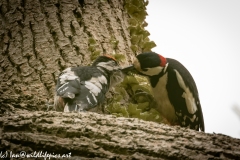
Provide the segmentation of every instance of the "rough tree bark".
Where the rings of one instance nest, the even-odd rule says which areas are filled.
[[[51,112],[38,112],[17,111],[17,112],[0,118],[1,130],[1,145],[0,150],[4,151],[8,150],[18,154],[23,150],[28,153],[36,151],[46,151],[49,153],[56,153],[67,154],[71,153],[72,158],[87,159],[148,159],[197,159],[201,160],[206,159],[240,159],[240,139],[235,139],[224,135],[216,134],[209,134],[179,127],[172,127],[162,124],[154,123],[132,118],[119,118],[109,115],[102,115],[95,113],[73,113]]]
[[[108,115],[102,115],[90,112],[82,113],[45,112],[40,110],[46,110],[45,102],[53,99],[55,82],[60,71],[69,66],[88,65],[97,56],[103,54],[123,54],[125,58],[121,65],[131,62],[135,54],[144,50],[149,50],[154,46],[147,37],[149,33],[144,30],[146,13],[145,8],[146,3],[142,0],[33,0],[0,0],[0,107],[0,152],[1,157],[7,151],[17,153],[24,150],[28,153],[35,151],[46,151],[50,153],[71,153],[72,159],[88,159],[92,158],[107,159],[240,159],[240,140],[218,134],[207,134],[178,127],[172,127],[152,122],[147,122],[136,119],[124,118],[118,118]]]
[[[15,107],[24,108],[30,110],[41,110],[48,99],[52,99],[56,79],[61,70],[69,66],[84,65],[90,64],[93,58],[100,54],[106,54],[118,53],[123,54],[126,58],[126,62],[135,56],[131,48],[130,34],[128,30],[128,22],[129,18],[126,11],[124,11],[124,1],[113,0],[108,2],[104,0],[100,1],[96,0],[79,1],[75,0],[50,0],[46,1],[30,0],[32,1],[24,0],[1,0],[0,4],[1,8],[0,23],[1,21],[1,42],[0,59],[1,63],[0,72],[1,85],[0,89],[1,93],[0,104],[8,107],[10,104]]]

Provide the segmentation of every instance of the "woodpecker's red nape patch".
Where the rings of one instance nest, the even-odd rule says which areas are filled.
[[[117,61],[113,56],[106,54],[103,56],[113,59],[115,61]]]
[[[160,66],[165,67],[165,66],[167,62],[166,58],[162,56],[159,54],[160,60],[161,61]]]

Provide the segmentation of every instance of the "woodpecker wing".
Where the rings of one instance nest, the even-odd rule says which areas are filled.
[[[167,59],[169,65],[167,69],[168,73],[168,82],[167,86],[166,86],[169,91],[168,96],[170,100],[173,104],[173,106],[177,106],[179,107],[175,107],[175,111],[178,118],[182,123],[180,125],[188,127],[189,125],[191,129],[199,130],[199,127],[203,132],[204,130],[204,122],[203,115],[199,98],[197,87],[193,78],[190,73],[181,63],[176,60],[168,58]]]
[[[78,111],[87,110],[95,106],[103,101],[105,97],[105,93],[107,92],[108,88],[108,82],[107,75],[100,70],[96,67],[92,66],[85,66],[83,67],[77,67],[69,68],[65,69],[59,77],[56,90],[58,96],[59,96],[65,99],[66,105],[64,109],[65,112],[74,111]]]
[[[79,78],[75,78],[77,79],[67,81],[67,82],[60,86],[59,87],[57,90],[57,95],[62,97],[65,98],[69,98],[73,99],[75,96],[76,93],[77,95],[80,91],[80,84],[81,86]]]

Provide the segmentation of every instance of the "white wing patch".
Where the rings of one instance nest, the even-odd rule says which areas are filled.
[[[194,99],[193,95],[189,89],[185,84],[181,76],[177,70],[173,70],[176,72],[178,82],[180,86],[184,91],[183,95],[181,96],[184,98],[185,98],[186,105],[189,113],[192,114],[194,114],[196,112],[197,108],[195,101],[195,97]]]
[[[93,94],[93,97],[96,104],[98,102],[95,96]]]
[[[93,95],[92,95],[94,99],[95,102],[97,102],[96,95],[97,97],[100,92],[101,92],[102,88],[102,84],[107,84],[107,80],[105,76],[101,75],[103,76],[95,77],[93,77],[88,81],[85,82],[86,89],[87,87]]]
[[[93,105],[91,102],[90,98],[87,96],[86,98],[89,104]],[[95,97],[94,95],[93,97]]]
[[[102,89],[102,84],[107,84],[107,80],[105,76],[101,75],[103,76],[96,77],[92,77],[89,81],[90,82],[97,86],[98,88]]]
[[[94,84],[88,81],[85,82],[85,87],[88,88],[93,95],[98,96],[98,95],[101,91],[101,89]]]
[[[79,78],[78,75],[77,77],[73,71],[71,71],[71,68],[69,68],[65,69],[62,73],[62,76],[61,74],[59,78],[60,80],[60,84],[63,84],[70,80],[73,80]]]
[[[100,83],[105,84],[107,84],[107,80],[105,76],[101,75],[103,76],[98,77],[98,78],[100,82]]]
[[[66,82],[66,83],[59,87],[57,90],[60,90],[64,87],[66,86],[64,85],[68,85],[69,82]],[[67,87],[65,89],[60,92],[62,92],[66,90],[67,89],[69,88]]]

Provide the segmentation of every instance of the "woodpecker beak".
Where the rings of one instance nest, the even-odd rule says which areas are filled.
[[[129,72],[136,72],[136,70],[134,66],[132,65],[129,66],[124,68],[122,68],[122,72],[126,74]]]

